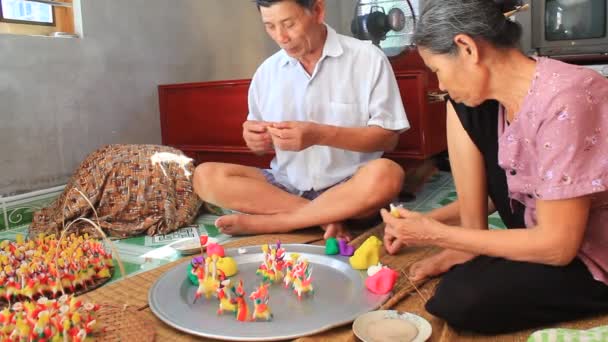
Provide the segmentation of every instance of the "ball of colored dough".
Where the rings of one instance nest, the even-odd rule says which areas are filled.
[[[328,255],[335,255],[339,253],[339,247],[337,239],[333,237],[331,237],[326,240],[325,247],[325,254]]]
[[[193,267],[192,263],[189,263],[187,269],[187,277],[190,281],[190,282],[196,286],[200,285],[198,279],[195,274],[192,273]]]
[[[208,256],[211,256],[216,255],[220,257],[224,257],[225,255],[224,248],[220,245],[216,243],[208,243],[206,246],[206,251]]]
[[[390,268],[385,267],[372,276],[367,278],[365,282],[366,287],[372,292],[376,294],[385,294],[390,292],[393,288],[395,284],[398,277],[398,273]]]
[[[231,257],[224,257],[219,259],[218,258],[217,265],[218,269],[222,271],[225,275],[227,277],[229,277],[235,275],[238,271],[238,266],[236,261]]]

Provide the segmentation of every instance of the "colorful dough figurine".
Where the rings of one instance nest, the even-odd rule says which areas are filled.
[[[314,293],[311,274],[312,274],[312,269],[309,265],[308,260],[299,260],[294,266],[292,272],[291,279],[292,283],[292,287],[294,291],[297,295],[299,300],[301,300],[303,294],[309,293],[312,294]]]
[[[90,303],[83,303],[70,295],[64,295],[57,300],[41,297],[36,301],[26,300],[14,304],[10,309],[6,308],[0,312],[0,341],[71,341],[76,342],[89,341],[93,335],[101,331],[96,320],[97,312],[101,306]]]
[[[246,294],[243,287],[243,281],[240,279],[239,284],[236,288],[233,285],[231,289],[235,296],[236,306],[237,304],[236,319],[239,321],[244,322],[249,320],[249,309],[245,297]]]
[[[293,270],[299,259],[300,255],[297,253],[292,253],[290,254],[290,258],[285,264],[285,269],[286,271],[283,280],[285,288],[287,288],[291,286],[293,279]]]
[[[256,291],[252,292],[249,297],[254,303],[254,307],[252,315],[252,320],[264,320],[268,321],[274,318],[268,305],[269,297],[268,288],[269,284],[267,283],[265,284],[261,284]]]
[[[217,296],[220,302],[219,304],[219,308],[217,312],[218,315],[223,315],[224,311],[231,312],[236,314],[237,309],[236,305],[232,299],[230,294],[227,290],[230,285],[230,279],[226,279],[220,283],[220,285],[217,290]]]
[[[211,257],[207,257],[204,264],[199,265],[194,271],[197,276],[199,284],[195,294],[194,303],[203,295],[208,299],[213,295],[217,295],[217,290],[219,287],[222,276],[220,272],[218,272],[217,265],[218,255],[214,255]]]
[[[40,235],[35,239],[25,241],[22,235],[17,234],[15,243],[5,239],[0,244],[0,296],[10,305],[11,301],[33,300],[44,295],[56,296],[74,292],[79,289],[85,289],[99,281],[110,277],[113,266],[111,253],[106,252],[104,245],[99,241],[88,237],[88,235],[78,236],[73,234],[66,236],[60,241],[53,236]]]
[[[273,248],[267,244],[262,246],[264,260],[256,272],[256,274],[262,276],[264,282],[268,282],[273,283],[278,282],[283,280],[284,276],[285,260],[284,262],[285,253],[285,249],[281,247],[280,241],[276,244],[276,248]]]

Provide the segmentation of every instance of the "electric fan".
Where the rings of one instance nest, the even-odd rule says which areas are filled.
[[[413,8],[409,0],[361,0],[356,4],[354,17],[351,23],[351,30],[355,38],[366,40],[370,40],[384,51],[387,56],[395,56],[401,53],[408,47],[413,45],[412,41],[416,20]]]

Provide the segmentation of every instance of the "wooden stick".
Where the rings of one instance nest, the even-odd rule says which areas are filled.
[[[381,309],[390,309],[397,304],[407,296],[414,290],[418,291],[418,293],[422,298],[425,302],[427,301],[423,295],[419,292],[416,285],[406,276],[406,277],[412,286],[412,288],[406,287],[402,289],[396,293],[386,302],[381,306]],[[416,283],[421,286],[425,284],[429,279],[424,279]]]
[[[514,10],[504,13],[505,18],[506,17],[510,17],[519,12],[527,10],[530,8],[529,4],[524,4],[526,5],[516,7]]]

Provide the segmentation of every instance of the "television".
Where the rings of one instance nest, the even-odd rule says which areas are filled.
[[[531,23],[532,47],[539,55],[557,57],[588,55],[608,55],[608,0],[531,0],[532,10]]]

